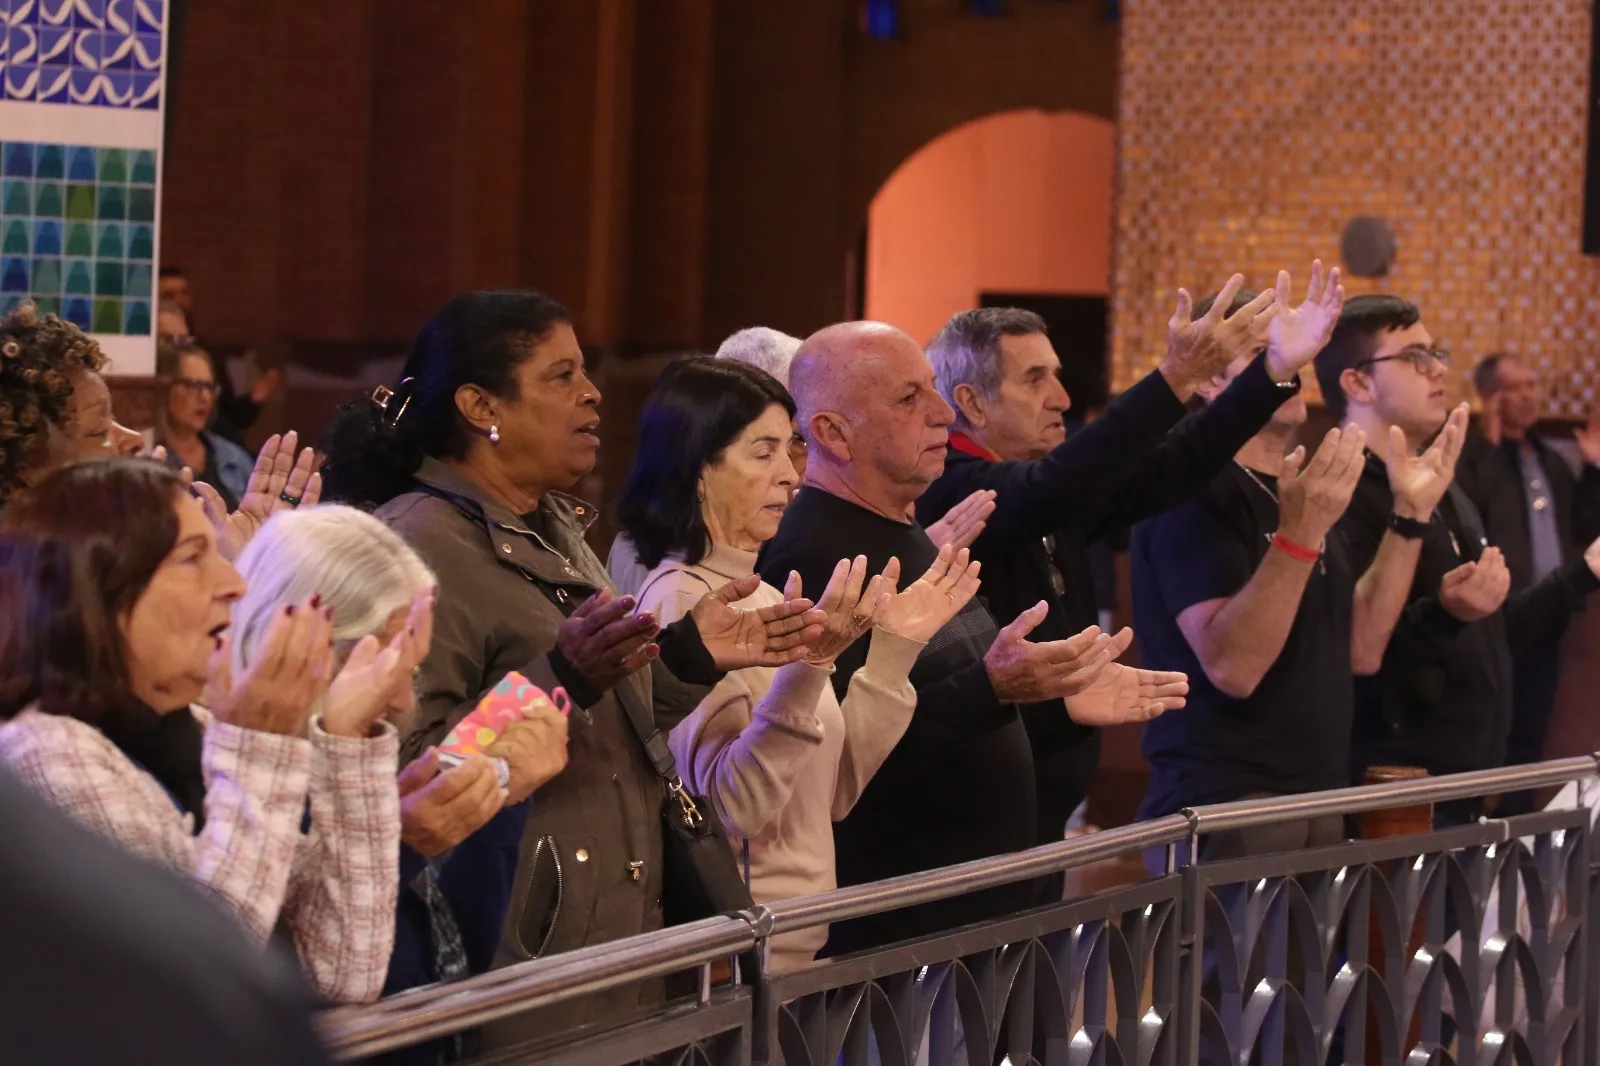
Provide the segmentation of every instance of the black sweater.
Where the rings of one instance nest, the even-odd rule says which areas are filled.
[[[933,637],[910,672],[918,703],[909,728],[848,815],[835,829],[838,882],[845,887],[1024,849],[1034,844],[1034,772],[1028,737],[1014,707],[996,699],[983,660],[998,631],[987,610],[976,597]],[[915,581],[938,554],[920,526],[890,519],[808,486],[792,500],[775,538],[765,545],[758,564],[764,580],[781,589],[791,569],[800,573],[805,591],[819,596],[839,559],[864,554],[876,573],[895,555],[901,562],[901,588]],[[1037,885],[1022,883],[835,925],[823,953],[835,956],[1011,914],[1038,901]],[[838,658],[832,684],[842,700],[852,674],[864,663],[869,642],[861,639]]]
[[[1488,544],[1480,514],[1459,486],[1452,485],[1437,509],[1424,538],[1410,596],[1387,647],[1378,675],[1357,679],[1352,758],[1357,782],[1368,765],[1417,765],[1436,775],[1495,767],[1504,762],[1511,710],[1511,656],[1525,647],[1554,640],[1590,591],[1600,585],[1580,556],[1509,599],[1498,613],[1468,624],[1449,614],[1437,598],[1441,581],[1447,572],[1480,556]],[[1349,540],[1353,573],[1365,573],[1386,530],[1393,499],[1383,462],[1370,453],[1360,482],[1340,525]]]
[[[951,450],[944,473],[916,503],[919,521],[933,523],[971,493],[984,488],[997,491],[996,509],[971,551],[983,563],[982,592],[999,625],[1005,625],[1043,598],[1050,612],[1029,639],[1040,641],[1066,639],[1098,621],[1088,545],[1204,492],[1234,455],[1298,389],[1298,383],[1282,388],[1269,378],[1263,357],[1256,358],[1213,403],[1186,419],[1186,409],[1159,373],[1151,373],[1111,403],[1103,416],[1076,432],[1039,461],[992,461]],[[1074,751],[1093,741],[1097,731],[1073,723],[1060,699],[1023,706],[1022,713],[1033,747],[1039,778],[1037,786],[1039,843],[1060,840],[1067,817],[1087,792],[1095,767],[1094,748],[1081,758]],[[1062,576],[1065,592],[1057,595],[1051,576],[1052,561]],[[1044,543],[1047,535],[1055,541],[1053,556]]]

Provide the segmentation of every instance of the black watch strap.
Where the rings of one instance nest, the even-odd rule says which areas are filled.
[[[1403,538],[1416,540],[1421,539],[1426,535],[1429,527],[1429,522],[1419,520],[1402,516],[1395,512],[1391,512],[1388,519],[1388,528]]]

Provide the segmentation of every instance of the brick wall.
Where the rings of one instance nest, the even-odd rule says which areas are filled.
[[[1399,241],[1398,262],[1380,286],[1418,301],[1430,330],[1459,356],[1458,390],[1476,357],[1506,347],[1528,354],[1557,401],[1553,413],[1578,415],[1593,405],[1600,326],[1600,261],[1580,254],[1591,0],[1437,0],[1397,3],[1386,0],[1215,0],[1203,7],[1164,0],[1125,2],[1116,273],[1113,296],[1115,385],[1125,387],[1159,355],[1176,287],[1213,288],[1236,268],[1264,287],[1281,265],[1304,272],[1313,256],[1336,260],[1341,229],[1352,215],[1387,217]],[[1371,292],[1380,283],[1356,281],[1350,289]]]

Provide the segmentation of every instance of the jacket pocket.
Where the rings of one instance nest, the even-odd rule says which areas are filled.
[[[533,959],[583,946],[589,933],[596,901],[594,842],[589,838],[558,838],[547,835],[537,839],[522,885],[520,912],[515,926],[518,946],[527,958]]]

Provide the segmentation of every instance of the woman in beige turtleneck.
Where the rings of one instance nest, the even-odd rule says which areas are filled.
[[[845,817],[908,726],[916,701],[907,675],[926,641],[968,601],[978,588],[978,565],[946,547],[928,573],[897,594],[898,563],[866,582],[865,559],[842,560],[817,604],[830,615],[827,630],[799,662],[780,668],[751,668],[731,672],[668,737],[679,770],[692,791],[706,795],[726,827],[756,902],[769,902],[836,888],[832,823]],[[635,463],[619,504],[619,520],[650,569],[638,602],[666,625],[689,611],[711,589],[754,573],[760,545],[773,536],[799,477],[791,457],[793,401],[777,381],[759,370],[734,362],[695,358],[675,363],[664,373],[642,414]],[[786,971],[810,963],[827,936],[823,927],[774,938],[772,968]],[[836,656],[870,631],[867,663],[853,675],[842,703],[829,681]],[[740,607],[760,607],[797,594],[795,578],[784,592],[763,583]]]

